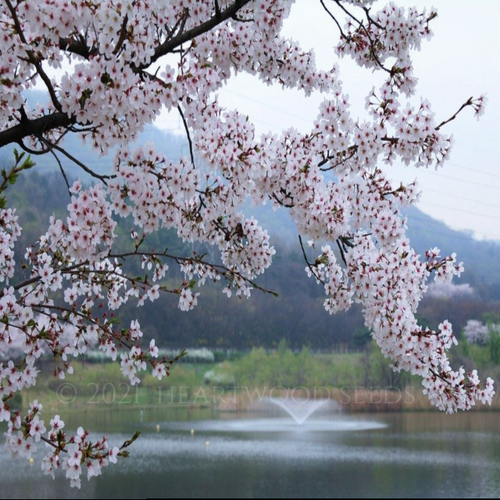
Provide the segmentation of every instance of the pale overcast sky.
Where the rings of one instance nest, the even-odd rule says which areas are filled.
[[[500,239],[500,31],[497,26],[500,15],[500,0],[434,0],[428,3],[421,0],[397,0],[398,5],[434,6],[438,11],[438,18],[431,22],[434,36],[430,42],[424,42],[421,52],[415,54],[416,75],[420,78],[417,94],[429,98],[439,121],[449,117],[471,96],[487,95],[489,101],[484,116],[478,121],[474,118],[472,109],[468,109],[446,127],[446,132],[453,133],[456,141],[450,161],[439,171],[420,170],[410,167],[391,168],[388,176],[394,180],[412,181],[416,176],[423,192],[419,208],[435,218],[443,221],[455,229],[472,231],[477,238]],[[299,93],[268,87],[252,77],[242,75],[232,81],[220,94],[220,101],[228,107],[236,108],[249,115],[259,132],[271,131],[278,132],[291,126],[307,132],[316,116],[318,104],[324,97],[320,95],[305,99]],[[332,48],[338,35],[337,29],[322,9],[318,0],[298,0],[286,25],[286,34],[301,42],[304,48],[315,48],[319,67],[327,69],[336,58]],[[374,82],[374,76],[370,72],[357,68],[349,59],[341,61],[341,76],[345,91],[349,93],[355,113],[364,113],[364,98]],[[158,123],[160,127],[174,130],[178,128],[178,117],[163,116]]]

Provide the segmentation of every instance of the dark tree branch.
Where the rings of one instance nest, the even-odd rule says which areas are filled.
[[[127,32],[128,15],[125,15],[120,31],[119,39],[118,40],[114,50],[113,51],[113,55],[114,55],[118,54],[125,40]]]
[[[165,42],[172,39],[173,38],[175,33],[178,32],[179,35],[183,33],[185,28],[186,23],[189,17],[189,9],[185,7],[183,14],[178,20],[172,29],[168,34],[169,35]]]
[[[25,137],[32,136],[37,136],[58,128],[67,128],[76,123],[76,118],[61,112],[56,112],[31,120],[22,120],[19,124],[0,132],[0,148],[9,144],[15,143],[19,144]]]
[[[273,192],[271,195],[271,196],[277,203],[285,208],[292,208],[294,207],[293,203],[291,204],[286,203],[282,200],[279,199],[277,195]]]
[[[141,71],[158,60],[160,58],[176,49],[183,44],[201,35],[210,31],[227,20],[235,17],[239,10],[252,1],[253,0],[236,0],[231,5],[224,10],[220,11],[219,15],[216,13],[212,18],[189,30],[181,32],[176,36],[167,40],[156,48],[155,52],[148,65],[143,64],[134,69]]]
[[[48,149],[36,150],[32,149],[25,145],[23,141],[22,140],[18,143],[24,151],[29,154],[39,156],[47,154],[49,151]]]
[[[74,38],[60,38],[59,43],[59,48],[64,51],[77,55],[85,59],[85,60],[89,60],[91,56],[97,55],[98,51],[95,47],[89,48],[87,45],[83,36],[79,35],[76,39]]]
[[[324,168],[321,167],[329,162],[335,158],[327,155],[321,162],[319,162],[318,166],[320,170],[325,172],[333,169],[341,165],[350,159],[354,157],[358,149],[357,144],[348,148],[347,150],[350,154],[339,160],[334,164]],[[342,154],[346,154],[346,151],[342,151],[336,155],[338,156]]]
[[[13,285],[14,290],[19,290],[29,285],[34,284],[41,280],[41,276],[36,276],[24,281]],[[80,267],[88,265],[88,261],[83,261],[85,262],[78,263],[70,266],[66,268],[57,269],[57,270],[62,272],[63,273],[69,272],[74,270]]]
[[[336,242],[338,247],[340,251],[342,260],[347,267],[347,263],[345,254],[343,246],[340,242],[340,239],[337,239]]]
[[[99,179],[101,181],[105,184],[107,179],[111,179],[116,177],[116,175],[101,175],[96,173],[80,161],[65,150],[56,144],[51,143],[47,140],[42,137],[40,138],[50,149],[55,149],[60,152],[90,175],[95,178]]]
[[[187,122],[181,108],[178,104],[177,108],[182,119],[183,123],[186,133],[188,141],[190,154],[191,162],[193,167],[195,168],[194,154],[193,150],[193,146]]]
[[[470,97],[458,110],[455,114],[448,119],[440,123],[434,130],[439,131],[441,127],[450,122],[456,119],[456,118],[462,110],[468,106],[471,106],[473,103],[473,97]]]
[[[60,171],[63,177],[68,190],[69,195],[70,193],[70,185],[65,171],[57,154],[53,151],[53,147],[50,147],[49,152],[53,155],[55,159],[58,164]]]
[[[358,26],[362,26],[362,22],[357,19],[352,13],[343,6],[341,0],[333,0],[341,10],[343,10],[346,15],[355,21]]]
[[[333,20],[337,26],[339,30],[341,37],[345,39],[346,38],[340,25],[340,24],[336,18],[330,11],[326,6],[323,0],[320,0],[320,2],[323,8]]]
[[[60,112],[62,111],[61,105],[58,100],[51,82],[44,70],[41,64],[41,57],[38,56],[31,50],[26,51],[28,58],[28,62],[34,65],[38,73],[45,84],[49,93],[52,102],[55,108]],[[23,29],[17,16],[17,13],[10,0],[4,0],[11,14],[17,34],[24,45],[29,45],[24,35]]]
[[[324,285],[325,285],[324,281],[319,278],[316,272],[315,267],[317,267],[317,265],[313,265],[308,259],[303,242],[302,237],[299,233],[298,237],[303,256],[305,262],[311,273],[318,281]]]

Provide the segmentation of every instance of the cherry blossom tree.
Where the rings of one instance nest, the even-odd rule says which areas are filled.
[[[465,338],[468,342],[477,344],[482,345],[486,345],[488,341],[490,333],[487,325],[482,322],[478,320],[468,320],[466,325],[463,330]]]
[[[427,293],[428,297],[436,298],[451,299],[459,297],[474,296],[476,292],[473,287],[472,287],[467,283],[457,285],[451,282],[439,282],[437,283],[431,283],[428,287]]]
[[[477,320],[468,320],[466,325],[463,330],[464,335],[467,342],[484,346],[487,345],[493,335],[494,336],[500,334],[500,324],[491,323],[485,324],[481,321]]]
[[[72,372],[71,361],[94,343],[114,360],[120,356],[122,371],[132,384],[139,383],[138,374],[149,367],[160,380],[175,360],[160,357],[154,341],[144,347],[140,323],[118,326],[119,308],[129,301],[156,301],[161,293],[177,294],[182,311],[194,308],[207,280],[223,280],[226,295],[248,296],[259,287],[255,279],[270,266],[275,251],[257,220],[243,216],[241,207],[248,202],[286,207],[298,227],[307,272],[325,291],[324,309],[333,314],[359,302],[374,339],[395,368],[421,376],[424,391],[435,406],[449,412],[470,409],[476,401],[491,402],[493,381],[480,382],[476,373],[452,370],[446,352],[455,341],[451,326],[445,319],[437,330],[423,329],[414,316],[432,275],[437,282],[448,282],[463,270],[455,255],[444,256],[434,247],[421,259],[410,246],[401,209],[418,201],[417,183],[392,185],[384,170],[397,161],[417,167],[441,166],[449,156],[452,139],[442,131],[465,107],[481,115],[485,98],[468,98],[452,117],[436,119],[428,100],[415,98],[416,81],[410,53],[430,37],[434,10],[401,8],[393,3],[376,9],[371,0],[319,0],[338,35],[337,57],[350,57],[369,72],[381,73],[384,82],[367,96],[365,117],[352,117],[337,65],[326,71],[316,68],[314,55],[280,34],[293,0],[6,0],[0,1],[2,40],[0,47],[0,146],[17,145],[13,166],[3,170],[0,188],[0,353],[10,345],[21,345],[22,360],[0,360],[0,421],[8,421],[7,443],[15,455],[30,456],[41,441],[47,448],[41,465],[48,475],[61,468],[74,486],[80,486],[81,474],[98,475],[104,466],[128,454],[127,448],[137,436],[117,447],[109,445],[106,438],[94,442],[82,428],[70,437],[57,414],[47,427],[41,417],[42,405],[35,400],[25,416],[13,411],[8,403],[15,393],[35,384],[41,352],[52,352],[58,377]],[[50,218],[45,234],[25,250],[15,246],[21,231],[15,208],[6,206],[6,190],[24,170],[34,167],[31,158],[44,154],[69,158],[96,180],[90,188],[77,182],[70,186],[71,198],[66,219]],[[250,118],[220,105],[216,92],[231,78],[244,71],[271,85],[325,95],[308,134],[290,128],[279,135],[257,134]],[[163,109],[179,113],[189,142],[189,156],[175,161],[156,152],[153,146],[131,150],[129,144]],[[214,262],[199,254],[180,255],[148,248],[148,235],[164,228],[174,229],[182,240],[213,246],[221,256]],[[66,134],[77,134],[103,154],[116,147],[112,175],[92,170],[63,147]],[[116,251],[116,226],[118,217],[133,219],[129,251]],[[46,88],[48,99],[44,106],[30,107],[24,93],[38,83]],[[125,263],[135,259],[142,263],[144,276],[128,275]],[[24,276],[15,273],[15,247],[23,256]],[[168,277],[176,267],[185,277],[174,287]],[[324,242],[314,259],[308,258],[317,241]],[[54,78],[46,70],[64,67]]]

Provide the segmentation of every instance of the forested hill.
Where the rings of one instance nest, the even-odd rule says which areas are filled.
[[[64,139],[63,148],[74,157],[85,164],[89,168],[100,174],[109,174],[112,168],[114,150],[104,157],[100,155],[88,145],[84,144],[79,136],[69,133]],[[155,146],[156,150],[175,160],[182,155],[189,155],[184,137],[165,133],[153,125],[148,125],[134,145],[143,145],[151,141]],[[80,178],[85,182],[91,182],[91,177],[61,153],[57,153],[62,166],[69,178]],[[49,154],[33,157],[37,165],[37,172],[45,174],[59,172],[59,167],[53,156]],[[2,148],[0,155],[0,162],[7,163],[12,159],[14,146]]]
[[[457,231],[450,228],[444,223],[433,218],[414,207],[407,210],[408,220],[408,235],[414,247],[422,254],[426,249],[436,246],[441,249],[442,253],[448,255],[455,252],[459,261],[464,261],[465,271],[462,279],[474,286],[493,285],[500,285],[500,241],[478,241],[466,232]]]
[[[453,230],[443,222],[437,220],[427,215],[416,207],[411,207],[404,213],[408,218],[408,229],[407,233],[412,245],[420,255],[424,255],[427,249],[438,247],[444,255],[457,254],[457,259],[464,262],[465,271],[460,281],[467,282],[476,287],[500,285],[500,241],[477,241],[469,233]],[[258,220],[274,235],[275,241],[293,245],[297,244],[297,237],[295,227],[285,210],[280,209],[275,211],[265,206],[252,209]],[[498,296],[500,299],[500,287]]]

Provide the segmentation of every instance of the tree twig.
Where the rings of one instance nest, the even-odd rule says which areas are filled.
[[[333,20],[337,26],[341,35],[341,37],[345,39],[346,37],[340,25],[340,24],[336,18],[326,6],[323,0],[320,0],[320,2],[323,8]]]
[[[456,119],[456,118],[462,110],[468,106],[471,106],[472,104],[473,97],[470,97],[458,110],[455,114],[448,119],[440,123],[434,130],[439,131],[441,127],[450,122]]]
[[[190,134],[188,125],[180,105],[178,105],[177,108],[181,117],[184,126],[188,141],[190,154],[191,162],[194,168],[196,168],[195,165],[193,149],[193,145]]]
[[[51,143],[43,137],[42,140],[55,149],[60,152],[90,175],[95,178],[100,180],[107,185],[106,180],[116,178],[116,174],[110,175],[103,175],[95,173],[95,172],[62,148],[56,144]]]

